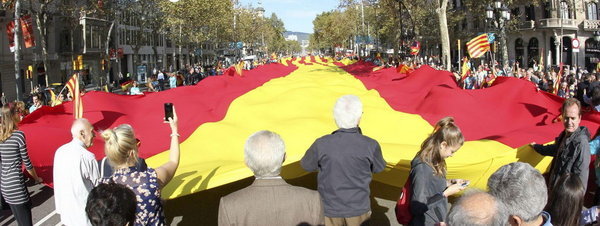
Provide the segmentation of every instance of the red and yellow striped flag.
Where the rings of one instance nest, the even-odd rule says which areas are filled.
[[[81,97],[79,81],[79,74],[75,73],[68,81],[66,85],[72,95],[73,101],[74,110],[73,114],[76,119],[84,117],[83,116],[83,103]]]
[[[564,71],[564,64],[561,62],[559,65],[559,72],[558,72],[556,80],[553,85],[553,92],[554,94],[558,94],[558,92],[560,85],[561,81]]]
[[[243,68],[245,63],[246,62],[242,61],[241,62],[235,65],[234,67],[235,71],[238,76],[243,77]]]
[[[466,43],[468,52],[472,59],[473,58],[478,58],[482,56],[488,51],[490,50],[490,44],[487,33],[478,36]]]
[[[461,79],[463,80],[468,76],[470,75],[470,63],[468,58],[466,57],[463,58],[463,63],[461,73]]]

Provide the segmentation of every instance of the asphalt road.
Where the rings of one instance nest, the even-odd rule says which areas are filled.
[[[253,178],[246,178],[246,179],[233,183],[175,199],[166,201],[165,206],[165,213],[167,217],[168,225],[217,225],[217,219],[219,200],[221,197],[252,184]],[[375,181],[371,183],[371,192],[373,197],[371,200],[372,210],[373,211],[371,225],[377,226],[400,225],[395,221],[394,211],[395,201],[400,193],[401,189]],[[50,225],[48,226],[60,225],[60,220],[59,215],[55,212],[54,204],[53,189],[42,185],[34,185],[28,181],[29,190],[33,205],[33,221],[35,225]],[[316,174],[312,173],[302,177],[293,179],[287,181],[291,184],[316,190]],[[17,225],[10,210],[2,210],[2,215],[0,218],[0,225]]]

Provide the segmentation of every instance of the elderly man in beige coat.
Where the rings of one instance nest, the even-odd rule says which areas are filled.
[[[268,131],[259,131],[249,137],[245,146],[245,163],[253,172],[256,180],[250,186],[221,198],[219,208],[218,222],[220,226],[239,225],[245,225],[249,226],[256,225],[320,225],[324,223],[323,211],[318,191],[312,190],[287,184],[280,176],[281,166],[285,159],[285,144],[278,134]]]

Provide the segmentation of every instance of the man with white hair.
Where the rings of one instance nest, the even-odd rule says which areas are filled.
[[[253,171],[255,179],[252,185],[221,198],[219,206],[218,226],[243,225],[251,226],[274,225],[321,225],[323,221],[323,211],[318,191],[312,190],[287,184],[280,176],[281,167],[285,159],[285,144],[279,135],[270,131],[259,131],[250,136],[245,145],[244,157],[246,165]]]
[[[472,189],[464,193],[456,203],[453,204],[448,216],[448,225],[455,226],[461,226],[465,225],[474,226],[502,226],[506,225],[508,217],[504,205],[491,195],[481,190]]]
[[[94,154],[88,151],[87,148],[91,147],[95,136],[92,125],[87,119],[81,118],[74,121],[71,128],[72,141],[59,147],[56,152],[54,158],[54,167],[53,171],[55,200],[56,211],[60,216],[62,225],[73,226],[91,225],[86,215],[85,210],[88,195],[97,183],[100,177],[97,163]]]
[[[487,184],[489,193],[502,203],[505,207],[508,215],[508,223],[512,226],[522,225],[527,226],[552,225],[551,222],[550,214],[543,210],[547,203],[548,196],[547,193],[547,187],[544,179],[540,172],[527,163],[515,162],[503,166],[490,176]]]
[[[307,151],[301,161],[301,166],[308,171],[318,171],[318,190],[321,195],[324,208],[325,221],[326,225],[367,225],[370,218],[370,190],[369,186],[373,173],[382,172],[386,165],[382,155],[381,148],[377,141],[362,134],[359,124],[363,111],[363,107],[359,97],[352,95],[346,95],[338,98],[333,111],[335,120],[339,129],[330,134],[317,139]]]

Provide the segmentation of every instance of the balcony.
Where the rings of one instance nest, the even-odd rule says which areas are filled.
[[[583,29],[586,31],[598,31],[600,27],[600,20],[584,20],[583,25]]]
[[[571,19],[552,18],[549,18],[545,19],[540,19],[539,22],[539,28],[553,28],[551,29],[562,28],[568,30],[577,30],[578,28],[576,21],[577,20]]]
[[[518,29],[521,30],[530,30],[535,28],[535,22],[534,20],[530,20],[528,21],[520,21],[518,25]]]

